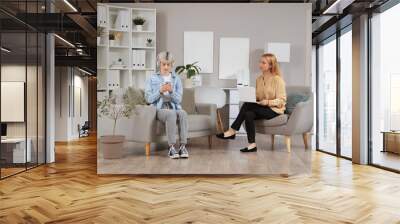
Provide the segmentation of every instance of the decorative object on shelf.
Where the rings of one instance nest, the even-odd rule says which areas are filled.
[[[143,26],[146,21],[143,17],[139,17],[139,16],[133,19],[133,24],[134,22],[136,31],[141,31],[143,30]]]
[[[193,80],[192,78],[200,73],[201,68],[195,64],[199,62],[194,62],[194,63],[178,66],[176,67],[175,72],[181,75],[182,74],[183,74],[187,77],[186,78],[184,81],[184,87],[187,88],[192,88],[193,86]]]
[[[153,45],[153,40],[150,38],[149,37],[146,41],[146,46],[148,47],[152,47]]]
[[[123,64],[123,62],[122,58],[118,58],[117,61],[113,61],[113,65],[112,63],[111,68],[117,69],[118,68],[124,68],[127,66]]]
[[[97,102],[97,106],[99,117],[105,117],[113,120],[113,124],[112,135],[105,135],[100,137],[100,145],[103,150],[103,159],[110,159],[121,158],[123,154],[123,144],[125,140],[125,135],[116,135],[115,132],[118,120],[122,118],[129,118],[134,112],[136,105],[143,104],[143,100],[138,97],[136,93],[129,90],[121,94],[119,93],[120,91],[113,92],[106,96],[101,100]]]
[[[122,65],[123,63],[122,59],[120,58],[119,58],[116,63],[118,65]]]
[[[110,46],[114,46],[115,44],[115,34],[111,33],[110,35],[109,33],[109,42]]]
[[[114,34],[115,40],[115,44],[114,42],[115,46],[117,46],[121,45],[121,42],[123,34],[120,32],[115,32]]]
[[[101,38],[103,35],[104,34],[103,29],[102,27],[98,27],[97,30],[97,45],[101,45]]]

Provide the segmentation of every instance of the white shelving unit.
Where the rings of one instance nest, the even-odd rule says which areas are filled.
[[[102,34],[97,49],[98,91],[107,91],[132,86],[138,88],[144,88],[146,78],[156,71],[156,9],[140,8],[132,8],[115,6],[110,4],[97,4],[98,10],[98,29],[102,29]],[[145,20],[142,30],[137,30],[132,20],[138,16],[144,18]],[[147,45],[147,39],[152,39],[152,46]],[[114,36],[116,40],[110,40],[110,36]]]

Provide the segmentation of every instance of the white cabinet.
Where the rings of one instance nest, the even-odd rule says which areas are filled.
[[[100,27],[106,27],[108,26],[107,19],[107,10],[106,6],[100,5],[98,5],[97,8],[97,26]]]

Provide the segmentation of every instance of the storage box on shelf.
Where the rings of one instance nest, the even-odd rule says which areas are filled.
[[[156,66],[156,9],[143,9],[120,7],[100,3],[98,6],[98,17],[105,22],[98,22],[98,27],[103,27],[97,56],[98,66],[98,90],[103,91],[112,90],[116,88],[122,88],[132,86],[139,88],[144,88],[146,78],[150,75],[155,72]],[[135,26],[132,20],[137,17],[142,17],[145,21],[140,31],[135,30]]]
[[[106,27],[108,26],[107,11],[107,7],[104,5],[97,4],[97,27]]]

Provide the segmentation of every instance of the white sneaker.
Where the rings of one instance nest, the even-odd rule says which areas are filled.
[[[189,154],[185,146],[186,145],[181,145],[179,150],[179,154],[180,158],[188,158],[189,156]]]
[[[175,159],[179,158],[179,155],[176,151],[173,145],[171,146],[170,146],[169,150],[168,155],[170,158]]]

